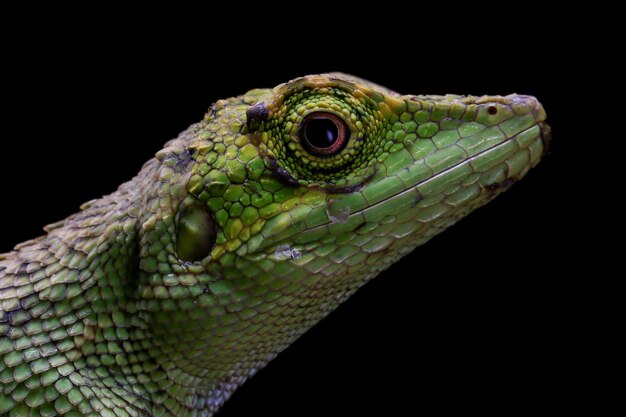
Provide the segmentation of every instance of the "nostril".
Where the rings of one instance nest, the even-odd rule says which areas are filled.
[[[489,106],[487,110],[490,115],[496,115],[498,111],[497,107],[492,105],[493,106]]]

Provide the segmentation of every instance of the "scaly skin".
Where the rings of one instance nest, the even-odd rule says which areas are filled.
[[[252,90],[245,95],[216,102],[202,120],[171,141],[134,178],[110,195],[83,205],[80,212],[46,228],[47,235],[18,245],[14,251],[0,256],[0,416],[211,416],[236,388],[364,284],[387,267],[511,185],[540,160],[549,137],[543,109],[534,97],[513,95],[503,97],[403,96],[363,80],[337,73],[297,79],[272,89]],[[316,157],[304,148],[298,133],[304,116],[320,110],[343,118],[350,130],[350,142],[336,156]]]

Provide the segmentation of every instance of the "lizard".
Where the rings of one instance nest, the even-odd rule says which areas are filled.
[[[520,180],[546,153],[551,137],[543,106],[532,96],[403,95],[363,79],[338,72],[300,77],[270,89],[257,89],[212,104],[204,118],[170,141],[143,166],[137,176],[110,195],[83,204],[79,212],[44,228],[46,235],[17,245],[13,251],[0,255],[0,416],[76,417],[211,416],[217,412],[231,393],[375,275]]]

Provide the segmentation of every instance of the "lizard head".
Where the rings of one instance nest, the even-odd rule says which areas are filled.
[[[543,108],[534,97],[521,95],[495,96],[428,96],[402,95],[364,80],[341,74],[302,77],[269,90],[252,90],[245,95],[217,102],[196,129],[190,149],[195,162],[187,186],[189,194],[181,212],[189,227],[179,228],[179,256],[201,263],[202,267],[218,275],[239,277],[231,281],[224,277],[217,287],[236,289],[262,279],[299,291],[341,279],[350,290],[487,201],[525,175],[544,153],[550,137]]]
[[[340,74],[302,77],[271,89],[251,90],[248,94],[214,103],[202,122],[194,126],[183,139],[156,155],[162,162],[158,198],[150,199],[151,213],[166,213],[144,219],[140,267],[145,276],[140,309],[159,312],[155,319],[166,344],[184,345],[184,359],[170,359],[169,367],[210,376],[212,380],[236,386],[334,308],[369,279],[476,208],[489,201],[527,173],[545,152],[550,137],[543,108],[534,97],[518,95],[477,97],[402,95],[358,78]]]

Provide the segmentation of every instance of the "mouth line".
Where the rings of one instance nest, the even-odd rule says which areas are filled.
[[[507,138],[503,141],[488,148],[478,153],[477,154],[443,170],[435,175],[429,178],[412,185],[390,196],[367,207],[349,213],[348,219],[354,215],[356,215],[385,203],[389,200],[407,192],[410,192],[416,188],[436,179],[462,165],[506,144],[515,139],[520,135],[542,124],[542,122],[538,122],[527,128]],[[302,232],[325,226],[333,223],[332,220],[309,228],[302,229]]]

